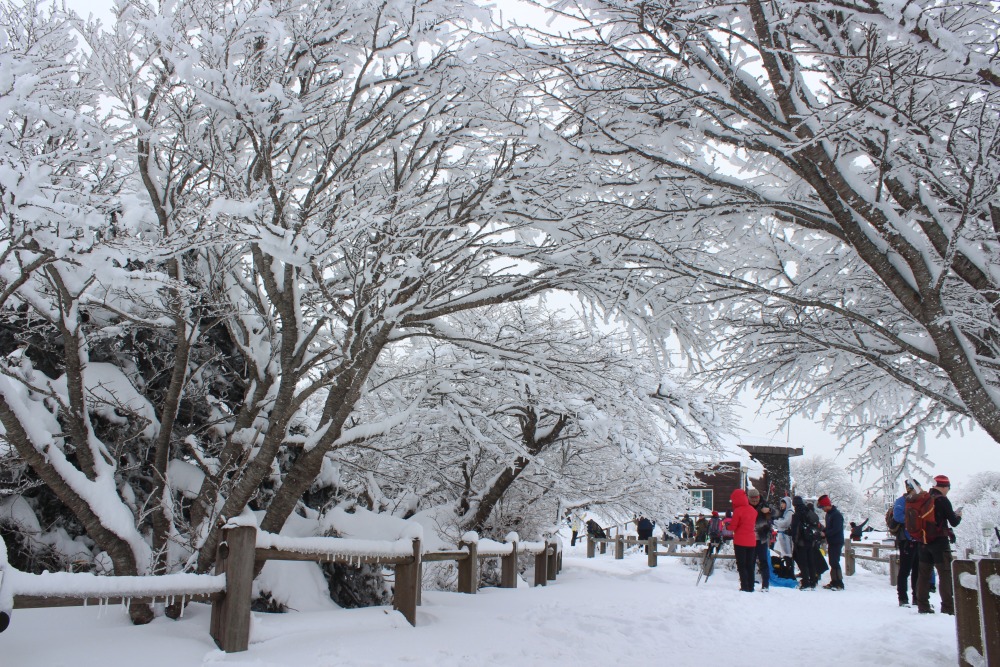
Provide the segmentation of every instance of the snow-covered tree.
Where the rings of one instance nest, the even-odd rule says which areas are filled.
[[[640,361],[644,355],[621,336],[580,330],[577,322],[528,304],[510,304],[448,321],[447,329],[432,337],[416,336],[395,363],[376,370],[372,380],[378,385],[364,401],[380,405],[375,412],[392,412],[383,406],[423,394],[425,398],[412,408],[405,430],[369,442],[352,460],[352,466],[366,469],[368,483],[377,475],[382,481],[374,492],[367,488],[363,495],[382,498],[377,504],[410,513],[443,504],[451,508],[452,521],[462,529],[485,530],[501,538],[510,530],[524,531],[533,517],[550,523],[563,505],[600,507],[624,515],[639,509],[656,517],[679,507],[677,490],[686,488],[696,449],[705,456],[732,424],[728,409]],[[421,498],[417,506],[392,499]],[[433,479],[434,490],[416,491]]]
[[[791,460],[791,473],[795,494],[803,497],[816,498],[822,495],[829,495],[834,504],[843,509],[853,513],[859,504],[860,495],[844,468],[834,460],[821,456],[814,456]]]
[[[789,411],[821,416],[844,437],[871,440],[862,462],[904,469],[909,458],[923,458],[922,433],[976,424],[1000,442],[998,383],[997,228],[1000,223],[1000,74],[996,3],[986,1],[839,2],[691,0],[553,2],[563,35],[528,34],[539,68],[527,81],[551,106],[553,145],[575,148],[608,186],[601,200],[634,222],[619,235],[637,246],[635,257],[663,280],[661,309],[689,306],[683,341],[728,382],[789,403]]]

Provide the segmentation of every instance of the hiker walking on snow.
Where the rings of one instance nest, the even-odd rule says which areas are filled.
[[[826,514],[824,533],[827,544],[827,554],[830,567],[831,581],[822,588],[829,590],[844,590],[844,584],[840,561],[844,545],[844,522],[842,514],[832,503],[828,495],[823,495],[817,500],[818,505]]]
[[[755,558],[761,578],[761,591],[768,591],[770,580],[770,568],[769,564],[770,556],[771,510],[762,500],[759,490],[751,487],[747,493],[749,502],[757,514],[755,521],[755,535],[756,539],[755,552]]]
[[[731,495],[731,502],[733,506],[733,516],[730,523],[730,529],[733,534],[736,561],[740,579],[741,591],[748,592],[754,592],[754,563],[756,548],[756,535],[755,528],[757,512],[750,504],[746,492],[741,489],[735,489]]]
[[[918,555],[919,566],[917,592],[918,612],[923,613],[933,613],[929,598],[932,569],[937,569],[942,613],[954,615],[951,566],[952,558],[949,538],[950,526],[957,526],[961,520],[961,513],[956,513],[947,497],[950,490],[950,479],[943,475],[934,477],[935,486],[928,492],[918,494],[906,504],[906,525],[911,535],[919,542]]]

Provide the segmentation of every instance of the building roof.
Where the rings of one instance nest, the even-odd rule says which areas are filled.
[[[793,447],[789,445],[761,445],[739,444],[740,447],[752,455],[762,454],[765,455],[786,455],[790,457],[797,456],[802,456],[804,452],[803,448],[799,447]]]

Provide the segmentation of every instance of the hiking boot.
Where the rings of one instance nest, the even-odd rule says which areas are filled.
[[[765,592],[765,593],[769,591],[769,587],[767,586],[762,586],[760,590],[761,592]]]
[[[829,590],[835,590],[837,587],[836,582],[832,581],[827,584],[821,587],[824,589]]]
[[[911,605],[909,604],[908,600],[899,600],[899,607],[910,608]]]
[[[935,613],[933,609],[931,608],[918,608],[918,613],[921,614],[933,614]]]

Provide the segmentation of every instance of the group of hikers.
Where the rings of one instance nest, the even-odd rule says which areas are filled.
[[[830,590],[845,589],[841,560],[845,543],[844,517],[828,495],[821,495],[814,504],[798,496],[783,496],[776,508],[770,507],[756,488],[736,489],[731,495],[732,509],[723,516],[714,510],[710,518],[701,515],[696,522],[687,514],[669,524],[666,531],[669,538],[686,539],[709,543],[709,548],[717,550],[723,542],[732,541],[742,591],[753,592],[758,576],[762,591],[769,591],[772,567],[776,576],[799,581],[798,588],[802,590],[816,589],[823,572],[830,571],[830,580],[822,588]],[[920,613],[933,613],[928,596],[934,589],[935,572],[940,583],[941,613],[954,614],[951,574],[951,545],[955,540],[952,528],[961,522],[961,509],[955,511],[947,497],[950,490],[949,477],[938,475],[927,492],[914,480],[904,480],[905,491],[886,513],[887,530],[895,538],[899,556],[897,592],[900,606],[910,606],[910,590]],[[655,521],[639,516],[635,520],[639,540],[652,538]],[[866,518],[861,524],[850,523],[851,540],[858,540],[871,529]],[[592,519],[586,522],[587,534],[595,538],[606,538],[605,530]],[[571,517],[573,545],[580,528],[580,518]],[[772,557],[772,543],[777,556]],[[822,522],[816,507],[822,512]]]

